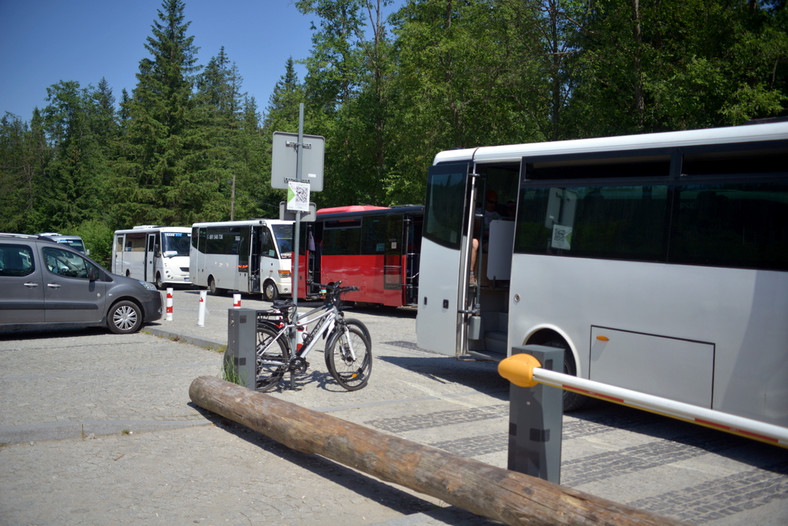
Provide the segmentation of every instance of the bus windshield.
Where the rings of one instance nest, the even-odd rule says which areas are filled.
[[[293,224],[281,224],[279,225],[272,225],[272,227],[277,243],[281,257],[286,259],[291,257],[293,246]]]
[[[430,169],[426,200],[427,204],[423,230],[423,236],[445,247],[458,249],[460,245],[466,188],[466,179],[468,168],[468,163],[455,163],[442,166],[435,166]]]
[[[74,249],[84,254],[86,253],[86,251],[82,239],[66,239],[58,242],[65,244]]]
[[[163,232],[162,235],[163,241],[162,254],[166,257],[185,256],[189,256],[190,244],[190,234],[181,232]]]

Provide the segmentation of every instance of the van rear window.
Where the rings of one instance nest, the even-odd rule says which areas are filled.
[[[28,246],[24,245],[4,244],[0,244],[0,276],[26,276],[33,273],[35,268],[32,249]]]

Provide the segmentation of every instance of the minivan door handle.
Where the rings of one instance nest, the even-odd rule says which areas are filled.
[[[39,284],[36,282],[25,282],[23,285],[26,287],[30,288],[34,288],[38,286]]]
[[[61,288],[61,285],[57,283],[49,283],[48,282],[47,287],[55,289]]]

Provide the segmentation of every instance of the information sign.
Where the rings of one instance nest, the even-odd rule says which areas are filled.
[[[289,181],[297,181],[298,134],[279,132],[274,132],[273,137],[272,162],[272,174],[271,183],[273,189],[289,189]],[[323,190],[323,171],[325,144],[324,136],[303,135],[302,164],[301,182],[309,184],[312,192],[318,192]]]

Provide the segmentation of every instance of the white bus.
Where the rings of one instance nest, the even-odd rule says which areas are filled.
[[[250,293],[261,293],[268,301],[291,293],[291,258],[292,254],[294,221],[255,219],[254,220],[196,223],[192,226],[191,263],[191,280],[195,285],[208,288],[213,295],[223,291],[232,291]]]
[[[502,359],[517,345],[540,344],[565,348],[564,371],[577,376],[781,426],[788,427],[788,122],[725,128],[445,151],[437,154],[428,176],[421,254],[417,331],[419,347],[448,355]],[[495,210],[487,232],[474,226],[495,199],[517,212],[515,219],[505,206]],[[565,392],[565,410],[582,402],[582,397]],[[481,248],[471,269],[473,246],[481,234]],[[478,286],[469,284],[473,270]]]
[[[190,285],[189,264],[190,229],[186,227],[172,227],[152,225],[141,225],[128,229],[115,231],[112,252],[112,272],[118,274],[154,283],[161,290],[169,285]]]

